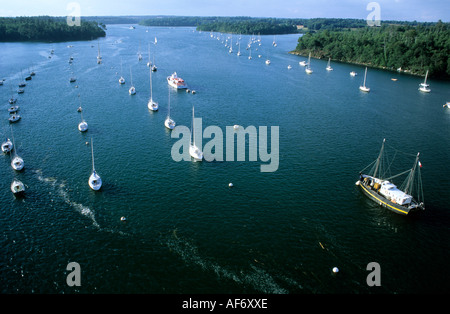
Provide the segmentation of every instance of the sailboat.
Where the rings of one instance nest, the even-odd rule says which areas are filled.
[[[428,93],[431,92],[430,87],[429,89],[429,84],[426,83],[428,74],[428,70],[427,70],[425,78],[423,83],[420,83],[419,88],[420,91]]]
[[[81,121],[78,125],[78,128],[80,132],[84,132],[88,130],[88,126],[87,122],[83,119],[82,112],[81,102],[78,109],[79,113],[80,111],[81,117]],[[79,97],[79,101],[80,103],[80,99]],[[77,96],[80,97],[80,95]]]
[[[191,136],[191,140],[189,148],[189,153],[192,158],[194,158],[195,161],[202,161],[203,157],[203,154],[201,150],[196,146],[195,137],[195,131],[194,133],[195,128],[194,107],[193,105],[192,116],[192,123]]]
[[[167,128],[173,130],[176,124],[174,120],[170,118],[170,90],[169,88],[168,105],[168,114],[165,120],[164,124]]]
[[[139,43],[138,58],[139,61],[143,60],[142,59],[142,55],[140,51],[140,43]]]
[[[18,195],[23,194],[25,191],[25,185],[20,181],[16,179],[14,179],[11,185],[11,190],[13,194]]]
[[[129,94],[131,95],[135,95],[136,94],[136,90],[133,84],[132,75],[131,66],[130,68],[130,72],[131,86],[129,90]]]
[[[359,87],[360,90],[364,92],[369,92],[370,90],[371,89],[364,84],[366,84],[367,68],[366,66],[365,72],[363,85]]]
[[[119,78],[119,82],[120,84],[124,84],[125,82],[125,80],[122,75],[123,72],[122,67],[122,59],[121,61],[121,77]]]
[[[13,140],[13,146],[15,147],[13,155],[13,158],[11,162],[11,165],[14,170],[19,171],[23,169],[24,167],[24,162],[22,158],[17,154],[17,148],[15,144],[13,132],[12,134],[12,129],[11,127],[11,132]]]
[[[308,62],[306,65],[305,72],[308,74],[314,73],[313,72],[310,66],[310,61],[311,53],[309,53]]]
[[[7,153],[11,152],[13,148],[13,142],[8,138],[7,137],[3,143],[2,142],[1,148],[2,152],[6,154]]]
[[[240,42],[239,40],[238,47],[238,51],[237,56],[241,56],[240,47]]]
[[[102,185],[102,180],[95,170],[94,160],[93,145],[93,140],[91,137],[91,143],[92,163],[92,172],[89,178],[89,180],[88,182],[91,189],[96,191],[100,189]]]
[[[98,51],[97,60],[97,64],[101,64],[102,60],[102,58],[100,52],[100,47],[98,42]]]
[[[152,73],[151,69],[149,69],[150,77],[150,98],[147,105],[149,110],[156,111],[158,110],[158,103],[153,100],[152,95]]]
[[[251,53],[251,49],[250,47],[248,59],[251,60],[252,58]]]
[[[376,203],[394,212],[402,215],[406,215],[412,212],[426,209],[423,200],[422,181],[420,171],[421,165],[418,152],[414,162],[412,168],[392,176],[387,176],[396,155],[403,152],[394,149],[395,153],[394,158],[388,161],[385,151],[385,139],[384,139],[378,158],[360,172],[359,179],[356,183],[361,189],[363,193]],[[393,184],[390,180],[402,175],[407,175],[403,183],[400,188]],[[364,170],[372,166],[368,174],[363,174]],[[411,156],[409,153],[405,155]],[[386,169],[383,168],[386,164]]]
[[[331,71],[334,69],[330,66],[330,62],[331,58],[329,58],[328,63],[326,69],[327,71]]]

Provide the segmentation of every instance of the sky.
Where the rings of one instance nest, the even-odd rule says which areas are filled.
[[[79,16],[158,15],[199,16],[242,16],[288,18],[348,18],[367,19],[368,15],[377,13],[381,20],[415,21],[426,22],[435,22],[439,20],[450,23],[450,0],[299,0],[14,0],[0,0],[0,16],[35,16],[39,15],[62,16],[72,15]],[[371,2],[376,4],[368,7]]]

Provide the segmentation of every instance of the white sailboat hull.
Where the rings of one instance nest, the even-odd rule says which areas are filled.
[[[24,162],[22,158],[18,156],[17,156],[15,157],[14,157],[11,163],[12,168],[17,171],[19,171],[23,169],[24,167]]]
[[[79,123],[78,128],[80,132],[84,132],[88,130],[88,124],[84,121],[83,121]]]
[[[369,88],[365,86],[360,86],[359,89],[364,92],[370,92],[370,88]]]
[[[193,159],[199,161],[203,160],[203,154],[200,149],[196,146],[192,144],[191,144],[189,148],[189,153],[192,158],[195,158]]]
[[[99,175],[94,171],[89,178],[89,185],[91,189],[96,191],[100,189],[102,185],[102,181]]]
[[[14,180],[11,185],[11,189],[12,193],[16,194],[23,193],[25,191],[25,187],[23,183],[21,181],[15,180]]]
[[[172,130],[172,128],[173,130],[176,124],[170,117],[167,117],[164,123],[165,127]]]
[[[158,107],[158,103],[154,102],[151,98],[148,103],[148,109],[153,111],[157,111],[159,106]]]

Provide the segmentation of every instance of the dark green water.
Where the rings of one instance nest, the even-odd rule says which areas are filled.
[[[422,78],[369,68],[367,82],[372,91],[368,95],[359,91],[364,67],[334,63],[332,72],[325,71],[327,60],[312,60],[313,75],[307,75],[297,62],[306,59],[286,53],[295,48],[298,35],[277,36],[278,47],[271,46],[273,36],[262,36],[262,44],[249,61],[245,47],[250,37],[242,36],[241,57],[229,53],[222,42],[189,28],[130,28],[126,25],[109,25],[106,38],[99,40],[103,63],[96,64],[97,41],[61,43],[1,43],[0,78],[7,79],[0,89],[3,114],[1,127],[2,137],[11,133],[8,120],[8,100],[21,78],[32,67],[36,74],[17,98],[22,118],[13,128],[18,153],[25,159],[25,169],[18,174],[10,167],[10,155],[1,156],[0,175],[0,292],[5,293],[322,293],[440,293],[449,291],[450,185],[449,156],[450,110],[442,107],[450,98],[450,83],[430,80],[431,94],[422,94],[417,90]],[[279,126],[279,169],[271,173],[260,172],[261,161],[248,161],[201,162],[173,161],[170,152],[175,141],[163,124],[167,113],[168,91],[166,77],[176,71],[197,94],[171,90],[171,115],[178,125],[190,127],[192,104],[204,127],[216,125],[225,132],[226,126]],[[376,158],[384,137],[390,145],[412,154],[421,153],[426,211],[416,216],[400,216],[372,203],[354,186],[360,171]],[[158,113],[148,111],[149,83],[147,44],[156,36],[159,42],[150,48],[159,71],[153,73],[153,96],[160,106]],[[90,138],[94,139],[95,165],[104,182],[101,191],[93,192],[88,185],[91,166]],[[81,266],[81,287],[70,287],[66,284],[67,264],[75,261]],[[381,287],[368,287],[366,265],[375,261],[381,266]],[[9,187],[14,177],[21,179],[28,187],[24,199],[15,199]],[[89,129],[86,133],[79,133],[78,93]],[[129,96],[130,66],[137,95]],[[126,84],[120,87],[121,62]],[[145,59],[139,62],[137,56],[139,45]],[[330,271],[336,266],[341,270],[336,276]],[[77,83],[68,83],[73,71]],[[271,66],[263,64],[267,55],[271,60]],[[352,69],[360,74],[350,78]],[[71,55],[75,58],[71,66],[68,61]],[[414,160],[408,160],[406,170]]]

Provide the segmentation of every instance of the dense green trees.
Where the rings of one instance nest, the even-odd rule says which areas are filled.
[[[325,30],[313,33],[307,33],[299,38],[297,47],[293,53],[304,55],[310,54],[317,58],[326,58],[330,57],[334,60],[345,62],[363,64],[370,66],[390,69],[394,70],[400,68],[404,71],[423,76],[428,69],[430,77],[450,78],[450,24],[440,22],[432,23],[400,24],[394,24],[382,23],[382,27],[366,27],[349,31],[331,31]]]
[[[85,21],[81,20],[80,26],[68,26],[66,18],[58,17],[38,16],[40,17],[27,17],[5,18],[0,18],[0,41],[62,41],[85,40],[89,40],[106,36],[104,29],[95,22],[91,21]]]

